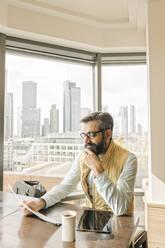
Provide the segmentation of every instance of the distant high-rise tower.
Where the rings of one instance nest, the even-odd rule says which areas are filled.
[[[117,136],[122,134],[122,117],[120,116],[115,116],[113,117],[114,123],[113,135],[116,135]]]
[[[127,136],[128,134],[128,106],[122,106],[120,107],[119,116],[121,116],[121,121],[122,135]]]
[[[92,112],[89,108],[81,108],[81,112],[80,119],[81,119],[88,115]],[[83,123],[80,123],[80,127],[82,128],[83,127]]]
[[[5,140],[6,140],[11,137],[13,137],[13,93],[6,93],[5,106]]]
[[[143,128],[141,124],[139,122],[137,125],[137,133],[138,135],[142,135],[143,133]]]
[[[104,111],[102,112],[108,112],[108,105],[104,105],[102,110]]]
[[[92,112],[91,109],[87,108],[81,108],[81,119],[86,116],[90,114]]]
[[[44,121],[44,123],[42,127],[42,136],[47,136],[48,135],[50,131],[49,118],[45,118]]]
[[[21,133],[23,132],[21,132],[22,126],[22,112],[20,107],[18,107],[17,110],[17,136],[20,137],[21,137]]]
[[[5,115],[4,113],[5,117],[4,128],[5,136],[4,136],[6,141],[7,140],[9,139],[7,138],[13,137],[13,93],[8,93],[7,90],[7,82],[8,72],[6,68],[5,73]]]
[[[37,104],[37,83],[32,81],[25,81],[23,82],[22,93],[22,109],[27,109],[34,108],[32,109],[36,108]]]
[[[52,106],[51,104],[50,115],[50,133],[59,132],[59,110],[57,109],[55,104],[53,104]]]
[[[72,132],[79,131],[80,129],[80,116],[81,112],[80,110],[81,106],[80,105],[81,101],[80,96],[81,98],[81,89],[78,87],[76,87],[76,83],[75,82],[71,82],[68,80],[64,82],[64,94],[63,113],[63,131],[66,132]]]
[[[39,136],[40,134],[40,110],[41,109],[37,108],[37,83],[36,83],[32,81],[24,81],[22,87],[22,137],[30,137]]]
[[[135,106],[134,105],[130,105],[130,132],[131,134],[136,132],[136,124],[135,121],[136,123],[135,112]]]

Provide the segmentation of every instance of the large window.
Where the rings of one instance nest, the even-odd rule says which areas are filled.
[[[145,176],[147,172],[148,156],[147,144],[148,138],[148,126],[147,95],[147,78],[146,65],[111,65],[102,67],[102,82],[103,92],[102,96],[103,102],[103,110],[111,113],[114,118],[114,139],[120,144],[136,155],[138,159],[138,170],[136,183],[136,187],[142,187],[142,180]]]
[[[147,87],[146,64],[139,64],[144,61],[144,54],[133,57],[130,53],[126,55],[127,65],[120,63],[120,55],[113,57],[114,60],[109,63],[109,55],[99,54],[102,59],[102,65],[97,59],[97,54],[30,41],[7,37],[6,50],[5,89],[5,102],[3,103],[5,107],[4,122],[4,147],[3,152],[4,186],[4,190],[8,190],[6,185],[10,182],[12,186],[18,180],[40,180],[42,183],[42,177],[46,178],[45,185],[49,189],[55,184],[60,182],[71,166],[77,154],[84,148],[78,132],[81,130],[80,119],[94,110],[98,110],[97,107],[102,105],[102,110],[110,112],[114,119],[114,129],[113,136],[116,142],[127,148],[137,156],[138,160],[138,174],[136,183],[136,187],[141,187],[142,180],[147,173],[148,154],[147,149],[148,134],[147,105]],[[102,88],[102,98],[97,90]],[[100,81],[100,72],[102,72],[102,80]],[[0,84],[0,90],[4,89]],[[56,181],[50,178],[55,177]],[[135,58],[134,62],[131,58]]]
[[[70,167],[72,162],[83,147],[79,134],[81,128],[80,123],[81,118],[92,111],[93,98],[92,85],[93,87],[92,70],[92,66],[79,63],[68,62],[32,56],[20,55],[12,53],[6,53],[6,78],[5,131],[4,160],[4,170],[7,171],[28,173],[32,172],[40,175],[51,175],[63,177]],[[35,168],[35,173],[33,171]]]

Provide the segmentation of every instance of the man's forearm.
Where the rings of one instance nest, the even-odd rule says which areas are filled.
[[[73,165],[69,171],[66,175],[64,179],[61,183],[61,184],[55,186],[43,196],[42,195],[41,199],[45,200],[46,203],[45,208],[49,207],[57,203],[63,199],[74,190],[80,179],[80,173],[79,160],[79,156],[75,161]]]
[[[107,204],[111,207],[112,211],[117,215],[121,215],[124,214],[129,206],[133,192],[134,192],[134,186],[136,177],[137,167],[137,160],[136,158],[132,153],[127,160],[118,180],[116,186],[113,182],[106,174],[105,172],[104,172],[94,179],[95,184],[97,188],[98,192],[103,198]]]
[[[46,205],[46,201],[44,199],[40,198],[38,204],[39,202],[39,210],[44,209]]]
[[[103,178],[102,179],[99,183],[95,183],[99,194],[102,196],[105,201],[110,207],[115,214],[116,215],[121,215],[125,213],[129,205],[130,199],[131,201],[132,192],[123,192],[118,189],[117,188],[112,181],[112,180],[109,179],[105,173],[101,174],[103,175],[99,175]],[[97,178],[96,179],[97,181]]]

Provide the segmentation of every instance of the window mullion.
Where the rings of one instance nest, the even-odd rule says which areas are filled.
[[[4,105],[5,97],[5,47],[6,37],[4,34],[0,34],[0,128],[1,126],[0,133],[0,190],[3,190],[3,156],[4,138],[4,109],[5,103]]]
[[[102,85],[101,78],[102,80],[101,71],[101,54],[97,54],[95,61],[95,63],[93,67],[93,102],[94,108],[93,106],[94,111],[101,111],[102,109]]]

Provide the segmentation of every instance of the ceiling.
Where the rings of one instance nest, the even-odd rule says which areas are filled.
[[[145,29],[145,4],[146,0],[86,0],[7,0],[8,2],[29,7],[36,9],[37,8],[41,11],[49,12],[49,14],[60,16],[70,20],[73,19],[73,21],[85,22],[91,24],[102,27],[103,28],[109,26],[124,26],[122,25],[129,26],[135,26],[139,29]]]
[[[10,36],[19,37],[27,39],[50,43],[62,46],[69,47],[91,51],[103,52],[126,51],[144,51],[146,47],[146,18],[147,0],[0,0],[0,32],[4,33]]]
[[[127,2],[129,1],[125,0],[115,0],[117,1],[111,0],[68,0],[37,0],[38,3],[48,3],[53,6],[59,11],[74,15],[75,16],[80,16],[85,18],[102,22],[118,22],[118,20],[127,21],[128,15]]]

